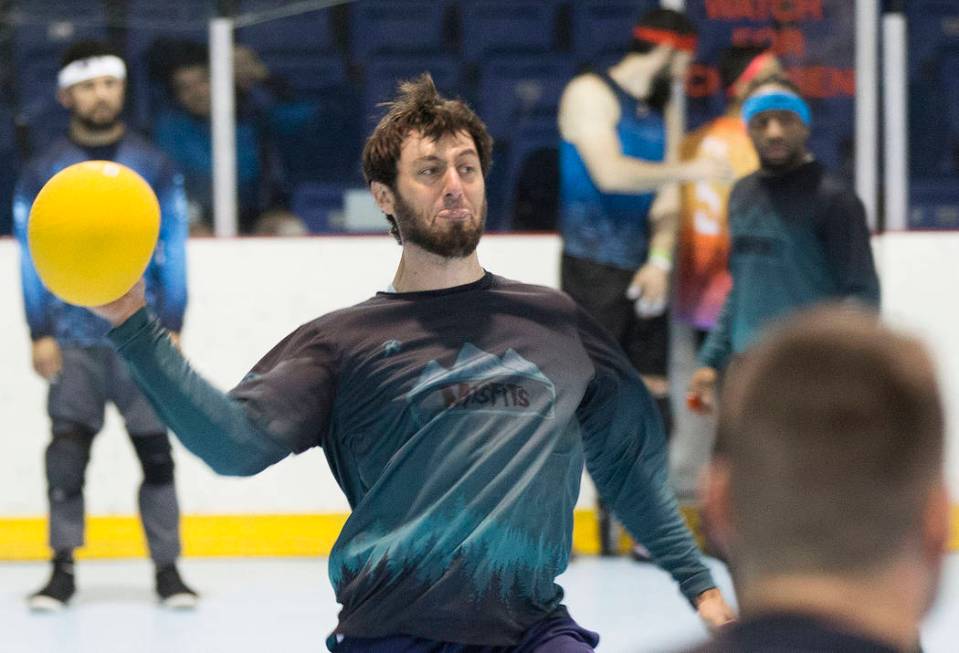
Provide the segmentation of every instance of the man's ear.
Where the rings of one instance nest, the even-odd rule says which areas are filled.
[[[703,509],[704,534],[712,545],[717,546],[723,554],[728,555],[728,547],[731,540],[733,527],[731,521],[730,494],[730,472],[728,463],[720,456],[714,456],[712,460],[706,465],[700,477],[699,484],[700,501]]]
[[[931,491],[927,502],[923,527],[924,543],[924,549],[927,556],[934,562],[940,562],[947,552],[951,533],[951,507],[948,490],[944,480],[936,484]]]
[[[395,215],[395,197],[392,189],[382,182],[374,181],[370,185],[371,192],[376,203],[382,212],[387,215]]]
[[[57,92],[57,100],[62,106],[68,110],[72,110],[73,104],[72,97],[68,89],[59,89]]]

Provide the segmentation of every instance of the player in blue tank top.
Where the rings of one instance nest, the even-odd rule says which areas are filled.
[[[225,394],[202,380],[164,336],[162,326],[148,313],[140,289],[97,311],[117,326],[109,335],[160,412],[187,447],[223,474],[252,475],[292,454],[320,446],[353,510],[330,555],[330,577],[343,610],[327,646],[338,653],[357,651],[478,653],[491,651],[592,652],[598,637],[571,619],[555,579],[566,567],[570,551],[574,508],[585,463],[601,492],[712,628],[732,617],[680,516],[667,482],[665,437],[652,400],[620,347],[564,293],[495,276],[481,268],[476,251],[486,217],[485,176],[490,166],[492,142],[481,120],[462,102],[442,99],[428,75],[400,86],[401,93],[364,148],[364,172],[377,205],[385,213],[404,252],[389,291],[302,325],[269,352],[231,392]]]
[[[667,377],[668,320],[665,314],[678,221],[679,197],[676,182],[727,177],[728,165],[707,159],[678,163],[679,122],[669,100],[674,80],[682,80],[696,46],[696,30],[684,14],[668,9],[656,9],[645,14],[634,27],[632,47],[625,57],[607,70],[589,72],[575,77],[565,89],[559,109],[560,147],[560,228],[563,241],[561,287],[603,325],[624,348],[656,400],[669,434],[671,427]],[[604,553],[612,553],[609,519],[601,505],[601,528]]]

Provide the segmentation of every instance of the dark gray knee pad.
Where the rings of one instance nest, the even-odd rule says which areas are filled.
[[[46,449],[45,460],[49,494],[52,500],[61,501],[80,494],[84,486],[85,472],[90,456],[90,451],[94,433],[79,428],[72,431],[56,434]]]
[[[172,483],[174,476],[174,466],[169,439],[166,433],[131,436],[132,441],[143,470],[145,483],[151,485],[162,485]]]

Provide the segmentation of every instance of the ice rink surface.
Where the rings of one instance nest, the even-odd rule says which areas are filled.
[[[337,607],[327,576],[326,559],[245,559],[187,559],[180,564],[185,580],[202,594],[201,604],[194,612],[175,612],[159,608],[153,593],[152,565],[144,560],[110,561],[81,561],[77,566],[78,592],[67,611],[56,614],[31,614],[25,607],[24,597],[44,583],[50,568],[46,563],[0,563],[0,653],[292,653],[325,651],[324,639],[335,624]],[[577,622],[601,634],[599,650],[604,653],[650,653],[671,651],[704,638],[706,633],[667,575],[652,566],[626,559],[577,558],[559,581],[566,591],[566,603]],[[959,554],[950,555],[939,601],[923,628],[925,653],[954,653],[959,650]],[[731,583],[723,565],[712,562],[719,584],[727,591]]]

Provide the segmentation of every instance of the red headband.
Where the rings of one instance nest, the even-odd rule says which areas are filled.
[[[697,45],[697,39],[695,35],[681,35],[673,31],[648,27],[638,26],[633,29],[633,37],[637,39],[661,45],[666,45],[676,49],[691,53],[695,52]]]
[[[727,93],[730,97],[735,94],[735,89],[740,86],[746,86],[758,76],[762,69],[774,56],[772,52],[767,51],[754,58],[740,75],[728,89]]]

